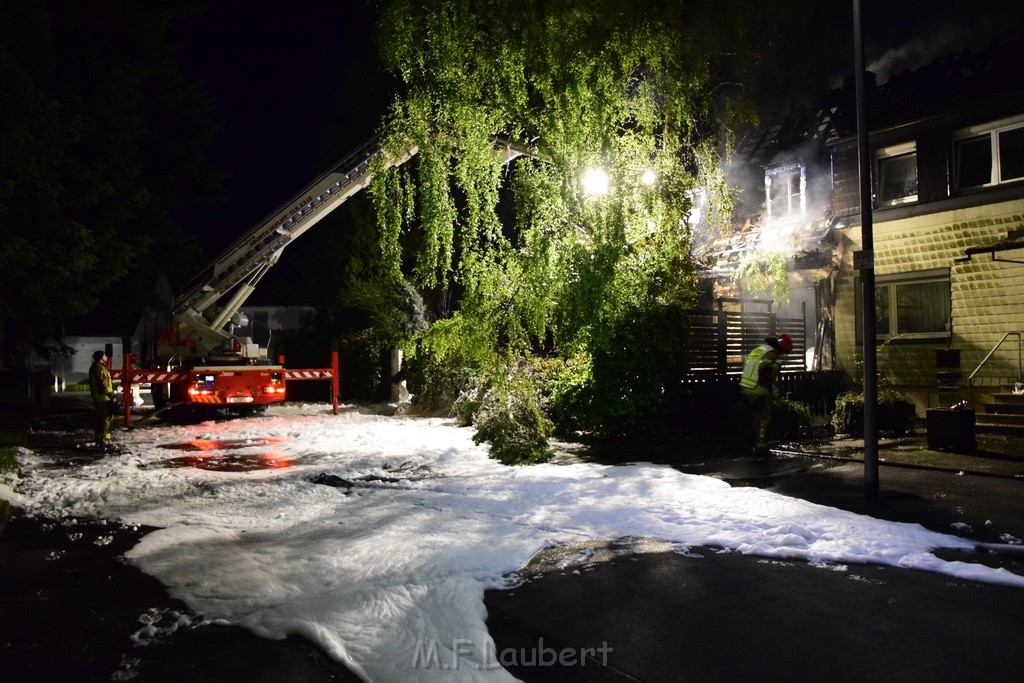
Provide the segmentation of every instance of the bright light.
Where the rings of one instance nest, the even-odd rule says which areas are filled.
[[[649,169],[644,171],[641,177],[641,181],[644,185],[649,186],[653,186],[657,179],[656,173],[652,170]]]
[[[584,191],[590,195],[602,195],[607,193],[609,188],[609,178],[603,169],[595,168],[587,171],[583,178],[582,182]]]

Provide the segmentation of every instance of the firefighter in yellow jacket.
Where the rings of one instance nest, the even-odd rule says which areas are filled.
[[[793,344],[791,338],[785,334],[781,334],[776,337],[768,337],[747,356],[740,381],[740,391],[749,404],[752,413],[754,437],[754,451],[756,455],[765,456],[769,454],[768,441],[768,428],[771,418],[771,408],[772,396],[777,394],[776,377],[781,370],[780,356],[791,351]]]
[[[106,365],[107,357],[104,351],[97,350],[93,355],[94,361],[89,371],[89,380],[92,402],[96,417],[95,430],[96,444],[102,446],[111,443],[111,425],[112,421],[111,404],[114,394],[112,378]]]

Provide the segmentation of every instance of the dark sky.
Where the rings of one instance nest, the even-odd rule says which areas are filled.
[[[208,250],[219,251],[292,196],[327,167],[372,135],[395,87],[378,71],[372,33],[375,20],[367,0],[301,0],[247,3],[212,0],[206,15],[181,24],[176,35],[185,43],[183,67],[188,76],[204,82],[216,102],[215,115],[225,126],[212,151],[215,160],[229,173],[228,188],[234,197],[227,204],[181,216],[186,230],[199,235]],[[968,46],[981,48],[998,32],[1023,25],[1024,3],[1007,0],[863,0],[867,62],[883,80],[894,70],[921,65],[940,55]],[[834,2],[835,14],[819,29],[837,34],[836,50],[849,52],[852,73],[852,38],[847,34],[852,24],[852,2]]]
[[[263,2],[246,3],[211,0],[205,15],[181,23],[174,34],[184,43],[183,69],[187,76],[203,83],[217,106],[212,115],[224,125],[211,150],[214,161],[228,173],[227,185],[232,197],[226,204],[181,215],[186,230],[199,235],[205,247],[216,253],[265,217],[328,167],[371,136],[387,106],[392,88],[377,68],[372,33],[374,18],[366,0]]]
[[[1024,28],[1024,2],[1015,0],[862,0],[865,30],[865,47],[867,68],[877,74],[880,82],[884,82],[889,76],[904,69],[923,65],[939,57],[966,49],[978,50],[987,46],[999,34]]]

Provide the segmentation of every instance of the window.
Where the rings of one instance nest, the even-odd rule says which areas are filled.
[[[917,201],[918,177],[916,143],[911,142],[881,149],[876,152],[877,185],[876,190],[876,198],[877,206],[888,206]]]
[[[945,340],[949,338],[951,327],[951,307],[949,273],[948,269],[933,270],[880,276],[876,277],[876,333],[879,340],[890,339],[913,340]],[[859,322],[863,308],[859,280],[855,292],[857,318]],[[862,343],[862,330],[858,322],[857,343]]]
[[[768,219],[783,219],[801,216],[805,213],[805,198],[806,180],[805,167],[800,164],[794,164],[767,171],[765,177]]]
[[[954,181],[956,190],[998,185],[1024,179],[1024,115],[961,130],[954,134]]]

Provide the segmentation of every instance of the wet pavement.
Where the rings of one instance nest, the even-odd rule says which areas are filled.
[[[870,565],[821,565],[746,556],[711,548],[610,553],[576,548],[567,553],[555,548],[534,559],[535,572],[516,590],[488,593],[486,601],[497,654],[530,663],[508,669],[525,680],[658,681],[704,679],[796,679],[950,681],[1015,679],[1024,658],[1019,643],[1024,636],[1024,590],[976,583],[920,571]],[[645,450],[646,459],[669,464],[685,472],[718,477],[735,486],[754,486],[826,505],[969,538],[979,543],[978,552],[940,551],[942,559],[981,563],[1024,575],[1024,459],[1014,454],[1018,444],[1000,437],[985,443],[1002,451],[986,463],[985,450],[970,456],[928,451],[921,435],[892,438],[880,446],[880,501],[866,501],[862,455],[848,439],[779,447],[768,460],[756,459],[727,444],[685,440],[667,448]],[[603,644],[607,649],[582,665],[543,666],[537,653],[594,651]],[[596,455],[603,462],[623,461],[623,449],[615,447]],[[709,453],[708,458],[693,462],[691,453]]]
[[[918,571],[868,565],[813,566],[803,562],[760,558],[701,547],[682,552],[670,545],[636,539],[617,539],[579,547],[551,549],[540,554],[519,574],[525,581],[514,590],[487,592],[488,626],[495,641],[491,659],[524,680],[656,681],[738,677],[930,680],[1010,680],[1024,663],[1024,590],[976,583]],[[4,680],[290,681],[356,680],[355,676],[303,638],[267,641],[238,628],[204,623],[158,583],[126,562],[122,556],[148,530],[108,523],[27,519],[8,506],[0,515],[0,665]],[[686,472],[718,477],[736,486],[753,486],[884,519],[912,523],[999,546],[1001,553],[946,551],[945,559],[982,562],[1024,575],[1024,556],[1014,551],[1024,537],[1024,462],[1011,443],[988,441],[972,456],[927,451],[919,435],[885,441],[880,451],[881,501],[866,502],[856,440],[833,440],[780,447],[770,460],[757,460],[729,444],[692,440],[643,447],[578,450],[571,456],[616,463],[629,459],[663,462]],[[33,437],[33,448],[59,451],[68,467],[101,456],[84,453],[43,427]],[[204,444],[176,444],[183,458],[202,458]],[[462,662],[423,662],[423,669],[460,667]]]

